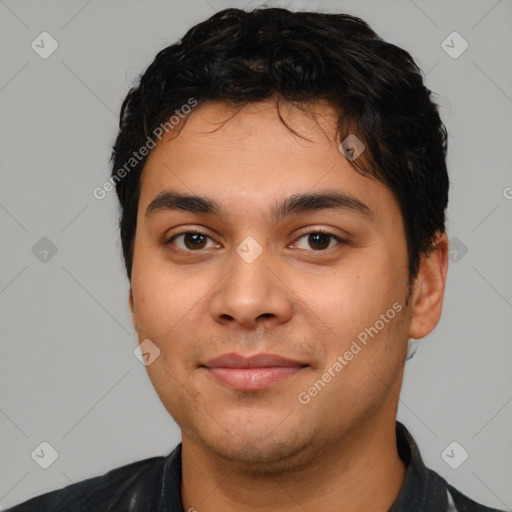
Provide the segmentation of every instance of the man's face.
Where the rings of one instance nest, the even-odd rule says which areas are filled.
[[[269,101],[248,105],[222,127],[218,125],[234,112],[221,102],[197,106],[178,137],[160,142],[149,156],[142,177],[133,260],[131,305],[139,342],[148,339],[160,349],[160,356],[146,369],[160,398],[181,429],[184,439],[230,460],[274,464],[330,448],[344,436],[379,418],[394,418],[404,362],[411,315],[405,300],[408,294],[408,264],[403,222],[398,205],[389,188],[356,172],[334,141],[335,116],[328,106],[316,104],[319,124],[298,109],[282,106],[282,113],[289,125],[310,140],[297,137],[280,121],[275,104]],[[165,192],[210,199],[217,207],[208,212],[196,203],[155,200]],[[296,207],[276,209],[276,205],[287,205],[294,196],[331,194],[331,201],[316,199],[297,201]],[[265,357],[251,361],[256,368],[241,368],[251,356],[266,353]],[[332,201],[333,194],[338,194],[342,200]],[[276,354],[290,361],[275,360]]]

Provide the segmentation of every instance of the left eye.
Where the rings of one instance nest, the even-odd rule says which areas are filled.
[[[316,251],[320,251],[330,249],[332,246],[331,242],[341,243],[344,241],[336,236],[332,234],[323,232],[312,232],[302,236],[296,240],[306,239],[306,245],[310,247],[297,247],[300,249],[308,249],[310,248]],[[295,245],[299,245],[298,241]]]
[[[211,238],[204,234],[197,232],[189,232],[183,233],[173,236],[167,243],[173,243],[181,249],[193,251],[197,250],[201,250],[207,248],[207,242],[209,239],[212,244],[213,245],[209,247],[218,247],[219,245],[214,242]],[[176,242],[180,239],[181,244]]]

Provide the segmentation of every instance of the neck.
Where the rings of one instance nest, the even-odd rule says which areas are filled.
[[[311,510],[342,510],[346,512],[360,512],[370,510],[377,512],[386,512],[391,507],[399,493],[404,481],[406,469],[398,454],[396,443],[395,425],[386,414],[386,421],[373,418],[343,435],[342,440],[322,450],[316,450],[315,456],[308,456],[306,462],[287,472],[270,474],[242,471],[231,462],[211,453],[184,435],[182,445],[182,500],[186,511],[210,512],[255,511],[278,510],[285,512]]]

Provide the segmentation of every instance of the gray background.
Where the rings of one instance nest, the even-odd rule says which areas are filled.
[[[108,178],[110,147],[116,134],[119,106],[131,83],[150,63],[157,51],[179,38],[191,26],[227,6],[256,8],[261,2],[201,0],[172,1],[0,1],[1,66],[0,71],[0,222],[1,228],[0,315],[2,350],[0,373],[0,506],[5,508],[30,497],[106,471],[135,460],[168,453],[180,440],[179,430],[160,403],[141,364],[132,353],[137,344],[127,305],[128,284],[123,269],[116,225],[117,209],[114,192],[99,202],[91,192]],[[512,510],[512,371],[512,271],[510,265],[512,250],[512,143],[512,58],[512,1],[314,1],[288,0],[267,5],[355,14],[367,20],[382,37],[410,51],[426,74],[427,86],[434,90],[450,135],[449,165],[452,184],[448,226],[453,245],[443,320],[433,334],[419,344],[416,356],[408,363],[398,416],[415,436],[427,464],[468,495],[489,505]],[[32,460],[31,453],[45,440],[60,454],[46,471]],[[53,55],[43,60],[30,45],[45,30],[60,44]],[[453,470],[440,455],[455,440],[470,454],[467,461]],[[469,43],[469,48],[455,60],[440,45],[455,30]],[[44,259],[42,236],[51,240],[58,250]],[[454,52],[461,49],[460,41],[447,39]]]

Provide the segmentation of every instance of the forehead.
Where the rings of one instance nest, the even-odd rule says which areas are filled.
[[[268,100],[249,104],[238,110],[224,102],[207,102],[196,107],[178,132],[177,127],[157,145],[150,156],[151,161],[157,158],[168,159],[171,155],[182,163],[183,157],[192,164],[197,161],[202,162],[206,155],[215,154],[216,158],[211,164],[222,161],[225,154],[228,159],[239,153],[239,160],[254,158],[253,167],[260,162],[265,164],[257,167],[275,168],[285,162],[277,160],[270,166],[270,161],[280,155],[290,157],[300,151],[302,159],[305,154],[311,155],[311,162],[318,161],[319,156],[327,157],[332,156],[332,152],[325,152],[326,147],[332,146],[331,150],[335,150],[335,156],[339,157],[334,138],[336,123],[336,114],[330,106],[321,104],[314,105],[314,116],[288,103],[280,103],[278,108],[274,100]],[[300,136],[295,135],[292,130],[298,132]]]
[[[340,150],[336,138],[337,113],[331,106],[321,102],[311,105],[315,116],[285,102],[277,108],[274,99],[246,105],[239,111],[223,102],[207,102],[196,107],[178,134],[171,134],[158,143],[149,155],[142,177],[140,206],[147,206],[154,197],[166,189],[180,190],[189,194],[213,196],[221,203],[237,203],[242,210],[248,206],[264,206],[277,199],[300,193],[313,192],[317,189],[340,191],[360,199],[367,204],[373,202],[376,210],[396,207],[391,191],[381,183],[357,173]]]

